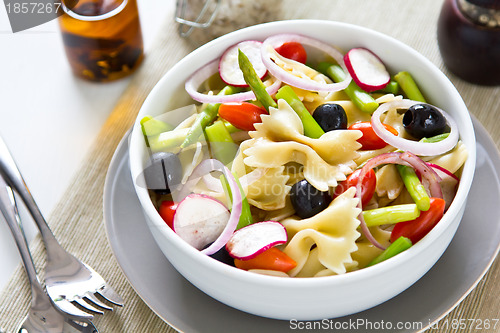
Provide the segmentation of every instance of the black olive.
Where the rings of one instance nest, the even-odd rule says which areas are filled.
[[[326,132],[339,129],[347,129],[347,125],[348,121],[345,111],[342,106],[337,104],[331,103],[327,103],[318,106],[313,113],[313,117],[324,131]]]
[[[290,197],[292,205],[294,208],[297,215],[301,218],[305,219],[313,216],[325,209],[330,203],[332,199],[328,192],[319,191],[306,180],[304,179],[294,184],[290,191]]]
[[[179,159],[176,154],[165,152],[157,152],[152,155],[145,168],[144,172],[147,188],[152,190],[159,194],[167,194],[179,184],[180,184],[182,177],[182,167]]]
[[[229,265],[235,267],[234,260],[229,254],[224,246],[219,251],[209,256],[221,262]],[[210,244],[205,247],[212,245]]]
[[[403,125],[405,129],[410,135],[419,140],[425,137],[430,137],[445,133],[449,128],[447,125],[446,119],[441,112],[431,105],[425,104],[415,104],[406,111],[403,117]]]

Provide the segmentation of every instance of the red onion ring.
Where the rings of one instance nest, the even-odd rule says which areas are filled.
[[[202,103],[223,103],[247,101],[256,99],[255,94],[251,91],[243,92],[230,95],[210,95],[201,93],[196,90],[200,87],[203,82],[204,82],[214,74],[218,72],[218,59],[208,64],[197,71],[185,82],[185,91],[195,100]],[[275,94],[281,86],[281,81],[275,79],[275,82],[265,89],[271,95]]]
[[[371,122],[373,129],[380,138],[390,145],[398,149],[411,152],[417,155],[424,156],[432,156],[442,154],[454,148],[457,143],[459,138],[457,125],[451,116],[444,111],[434,106],[438,110],[444,115],[450,127],[451,131],[448,137],[440,142],[428,143],[410,140],[394,135],[383,126],[380,120],[381,115],[392,108],[405,108],[407,109],[413,105],[423,103],[406,99],[405,99],[403,100],[396,100],[381,104],[372,115]]]
[[[433,163],[427,162],[426,164],[435,169],[453,178],[458,182],[461,180],[457,176],[447,169],[439,165]],[[439,176],[439,173],[438,174]]]
[[[279,34],[267,38],[263,43],[261,50],[263,63],[271,74],[279,80],[298,88],[313,91],[323,91],[332,92],[342,90],[346,88],[352,79],[345,65],[343,58],[343,54],[333,47],[316,39],[296,34]],[[342,68],[346,76],[343,81],[336,83],[322,83],[311,80],[310,81],[299,78],[288,72],[276,64],[271,57],[281,57],[274,49],[287,42],[296,42],[316,48],[323,51],[334,59]]]
[[[358,208],[362,209],[362,204],[361,200],[362,194],[362,181],[368,172],[372,169],[383,164],[396,164],[405,165],[413,168],[423,176],[429,183],[429,189],[431,196],[435,197],[442,198],[442,192],[439,184],[440,178],[433,169],[417,156],[409,152],[399,153],[401,152],[392,152],[379,155],[367,161],[367,163],[362,167],[356,187],[356,197],[359,197]],[[362,231],[366,238],[375,246],[380,249],[384,250],[386,248],[382,245],[374,238],[364,220],[362,212],[361,212],[358,217]]]
[[[203,253],[207,255],[213,254],[220,250],[229,240],[236,229],[238,224],[242,209],[242,197],[236,181],[230,170],[221,162],[215,159],[208,159],[201,162],[195,169],[188,179],[185,185],[180,190],[178,194],[181,199],[188,195],[192,190],[198,181],[205,175],[213,171],[219,171],[223,173],[227,180],[232,194],[232,205],[230,217],[224,229],[217,239],[209,246],[201,251]]]

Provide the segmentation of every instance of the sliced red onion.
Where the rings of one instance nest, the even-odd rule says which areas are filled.
[[[276,245],[286,243],[287,239],[287,233],[285,228],[281,223],[274,221],[265,221],[251,224],[236,231],[227,243],[226,248],[229,254],[234,258],[244,260],[248,260],[254,258],[259,254]]]
[[[431,156],[443,154],[455,147],[459,139],[458,128],[452,117],[444,111],[434,106],[437,109],[441,112],[446,119],[451,131],[447,138],[441,141],[432,143],[428,143],[410,140],[394,135],[386,129],[381,123],[380,116],[387,111],[393,108],[398,108],[407,109],[413,105],[423,103],[406,99],[401,100],[396,100],[381,104],[372,115],[371,122],[373,129],[380,138],[390,145],[398,149],[411,152],[414,154],[422,156]]]
[[[218,103],[239,102],[252,100],[256,99],[255,94],[251,91],[243,92],[230,95],[209,95],[198,92],[198,88],[209,78],[218,71],[218,60],[215,60],[195,72],[185,83],[185,91],[195,100],[202,103]],[[274,95],[277,92],[281,85],[281,81],[275,79],[275,80],[266,90],[270,95]]]
[[[343,54],[333,47],[316,39],[296,34],[279,34],[267,38],[263,43],[261,51],[262,53],[262,60],[270,73],[279,80],[284,82],[290,85],[301,89],[313,91],[323,91],[332,92],[345,89],[351,81],[351,77],[348,72],[343,59]],[[275,49],[287,42],[296,42],[313,47],[322,51],[333,58],[342,68],[346,76],[343,81],[336,83],[326,83],[316,82],[312,80],[306,80],[298,77],[283,69],[274,62],[273,58],[286,59],[278,54]],[[298,66],[304,66],[304,65],[297,62]],[[288,58],[287,61],[294,61]]]
[[[217,239],[209,246],[201,251],[203,253],[209,255],[216,253],[219,250],[228,242],[235,230],[239,221],[242,209],[242,197],[236,181],[229,169],[221,162],[215,159],[208,159],[201,162],[196,168],[188,179],[185,185],[180,188],[178,193],[174,194],[182,199],[191,193],[194,187],[203,176],[213,171],[218,171],[223,173],[227,180],[232,194],[232,205],[230,217],[224,229]]]
[[[359,199],[358,207],[362,210],[362,204],[361,200],[362,194],[362,180],[371,169],[383,164],[396,164],[405,165],[413,168],[420,173],[422,177],[428,181],[429,185],[429,190],[432,197],[442,198],[442,192],[439,184],[440,178],[432,168],[427,165],[424,161],[410,152],[399,153],[401,152],[392,152],[379,155],[367,161],[361,170],[356,188],[356,195]],[[382,245],[374,238],[364,220],[362,212],[358,217],[362,231],[366,238],[375,246],[383,250],[386,248]]]
[[[458,182],[459,182],[459,177],[457,176],[447,169],[439,165],[432,163],[427,162],[426,164],[436,170],[438,175],[441,172],[446,175],[453,178]]]
[[[443,198],[445,201],[445,212],[449,208],[455,196],[460,180],[457,176],[447,169],[436,164],[431,163],[427,163],[440,177],[442,179],[439,183],[442,193]]]

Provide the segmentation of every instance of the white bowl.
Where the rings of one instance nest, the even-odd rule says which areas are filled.
[[[475,165],[475,138],[472,124],[467,108],[456,89],[443,73],[428,60],[411,48],[396,40],[380,33],[357,26],[336,22],[312,20],[296,20],[275,22],[251,27],[225,35],[197,49],[174,66],[158,83],[147,98],[139,114],[131,136],[130,145],[130,166],[133,179],[138,180],[141,176],[148,154],[141,131],[139,121],[145,115],[158,115],[170,110],[193,103],[183,89],[185,81],[194,71],[220,56],[226,48],[242,40],[262,40],[271,35],[279,33],[297,33],[313,37],[346,50],[362,46],[372,50],[384,61],[391,73],[404,70],[412,73],[424,93],[432,103],[447,111],[457,122],[462,140],[468,149],[469,157],[464,167],[460,184],[453,203],[442,219],[430,233],[410,249],[393,258],[374,266],[342,275],[313,278],[286,278],[267,276],[246,272],[217,261],[201,253],[183,241],[165,224],[153,205],[146,189],[133,182],[150,229],[158,245],[175,268],[191,283],[210,296],[232,307],[256,315],[278,319],[312,320],[344,316],[371,308],[396,296],[421,278],[436,262],[448,246],[458,227],[463,214],[468,193],[472,182]]]

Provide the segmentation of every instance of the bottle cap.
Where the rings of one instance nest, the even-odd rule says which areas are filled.
[[[500,0],[465,0],[469,3],[483,8],[500,10]]]

